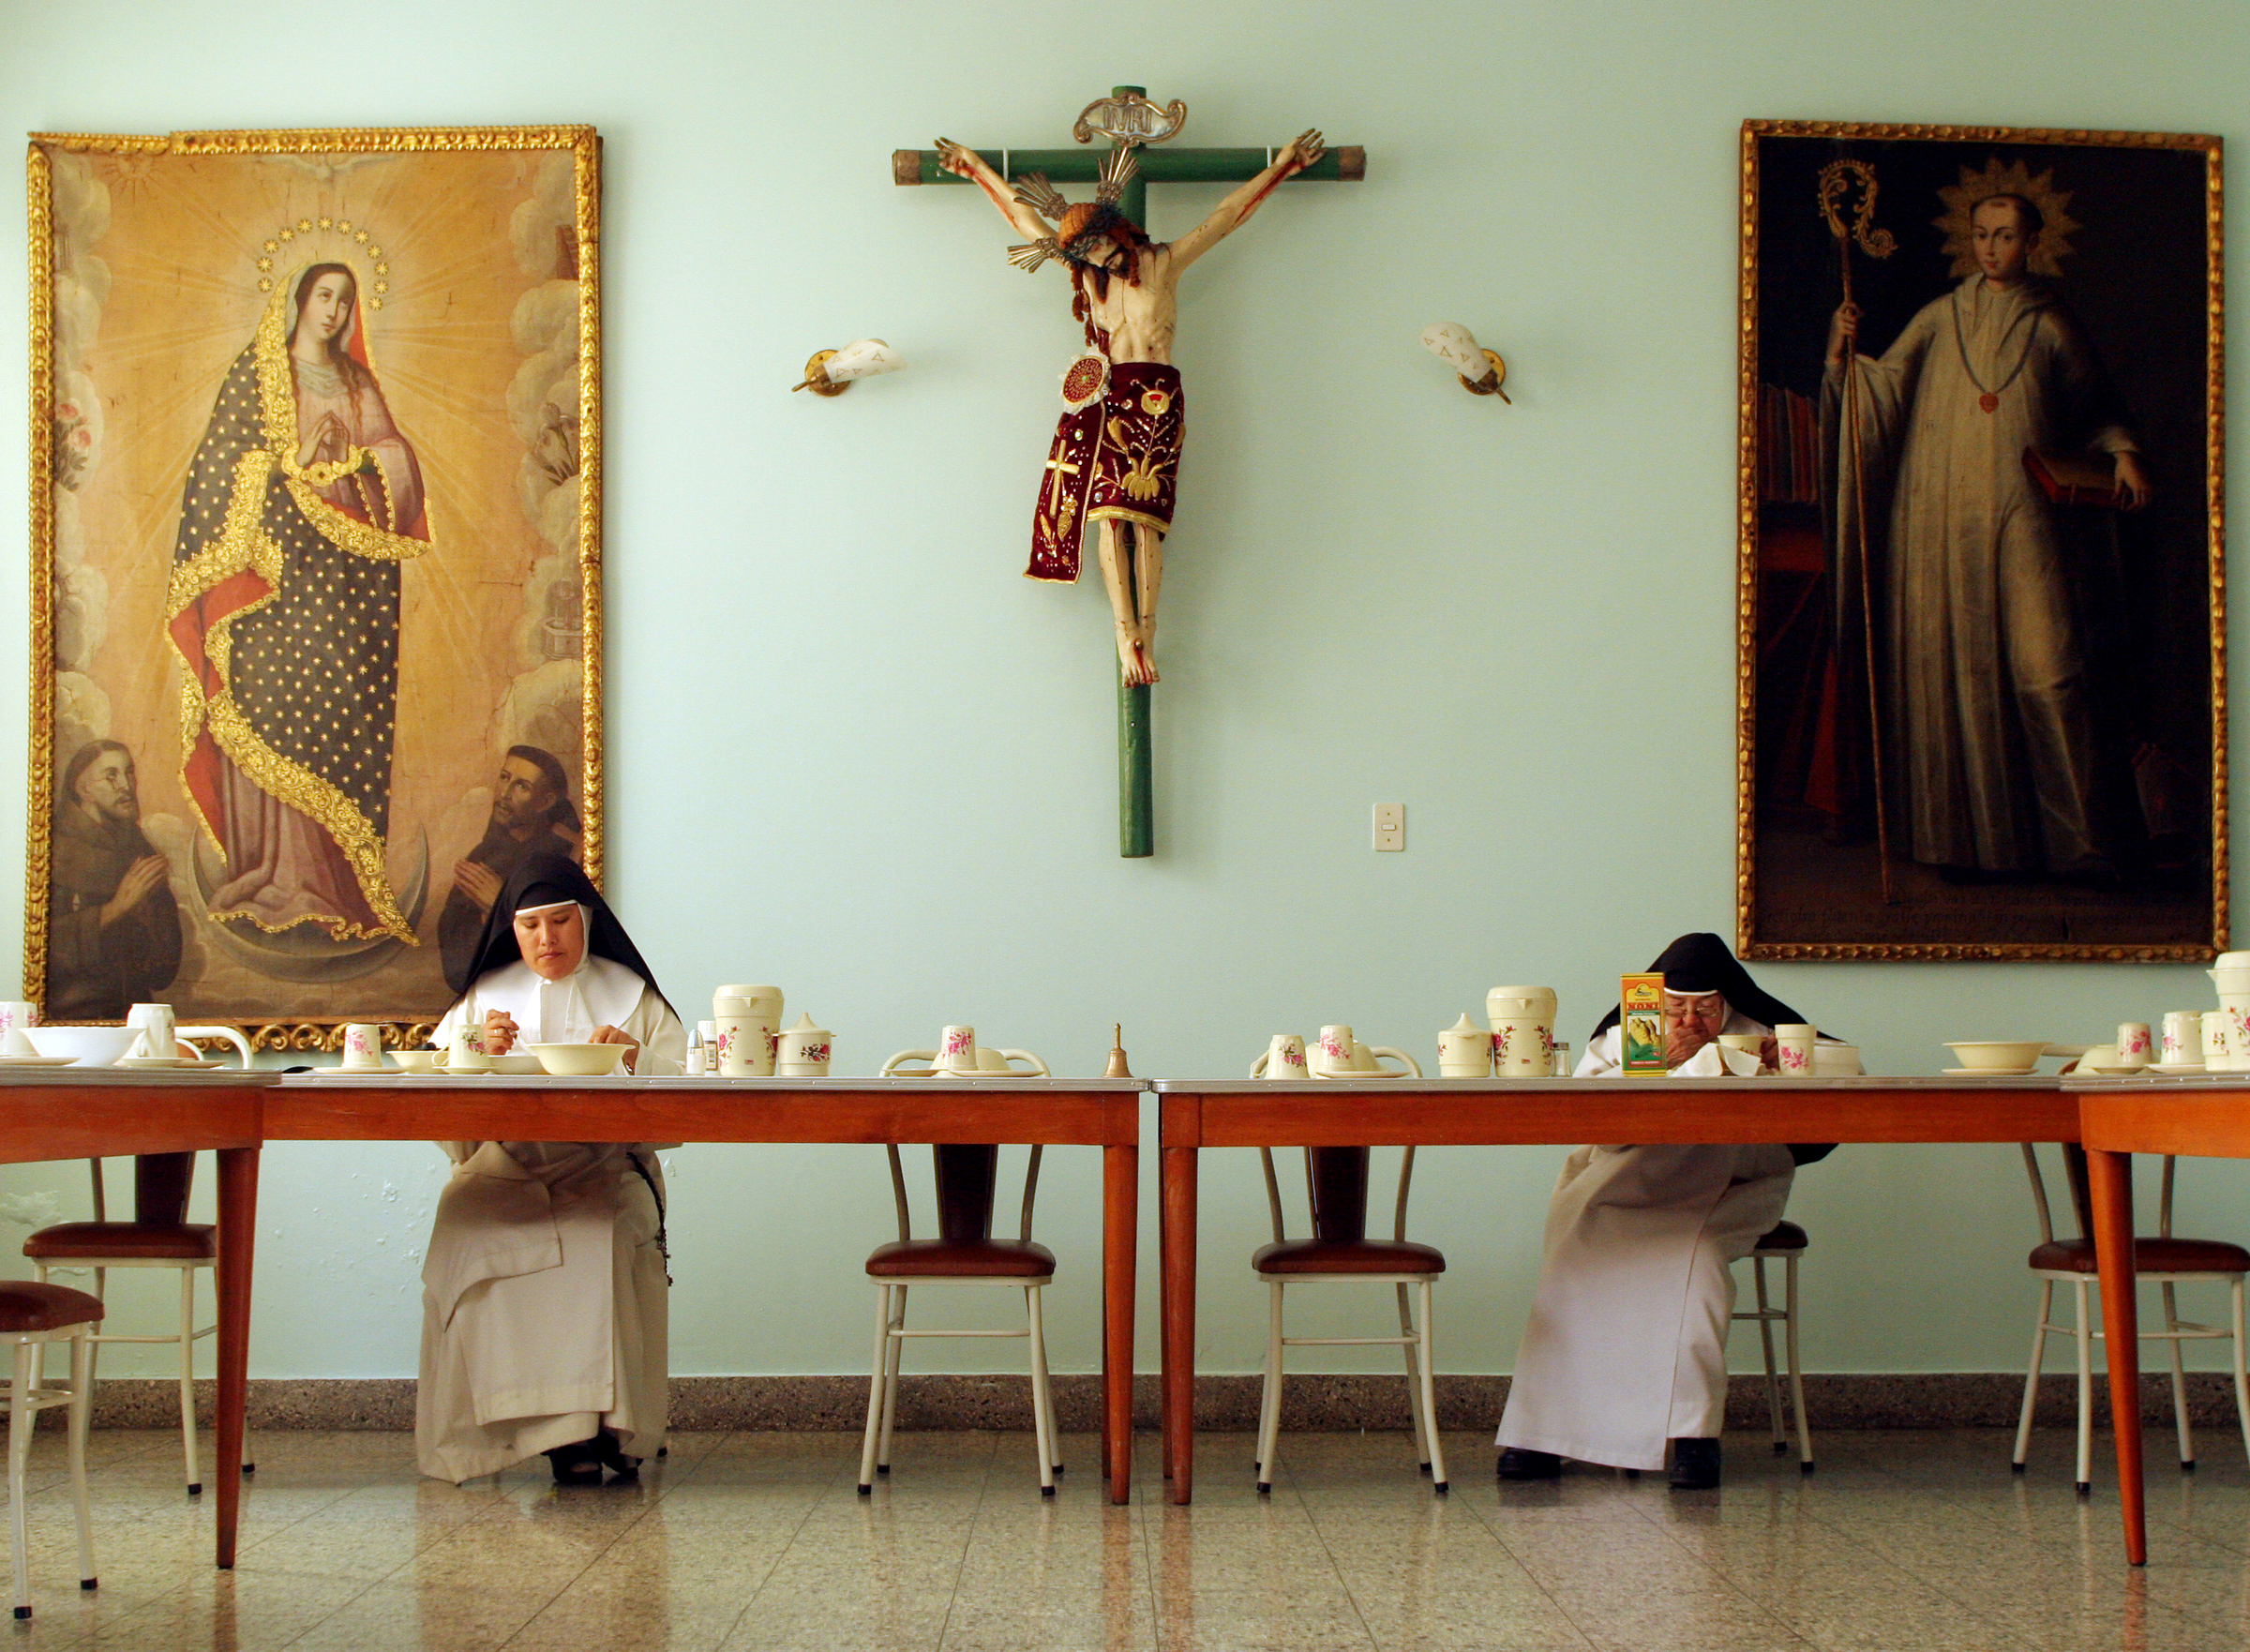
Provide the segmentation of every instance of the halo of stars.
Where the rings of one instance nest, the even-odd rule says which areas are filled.
[[[383,248],[375,242],[373,231],[352,220],[325,215],[316,218],[303,217],[278,228],[261,243],[253,263],[258,272],[258,291],[271,294],[276,284],[276,262],[300,249],[296,244],[321,235],[344,237],[355,245],[370,262],[372,276],[365,300],[370,311],[382,310],[390,289],[390,269]]]

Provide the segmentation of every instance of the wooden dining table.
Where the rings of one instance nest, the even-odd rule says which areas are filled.
[[[2132,1154],[2250,1158],[2250,1074],[2226,1074],[2196,1077],[2072,1079],[2065,1085],[2079,1108],[2087,1159],[2107,1350],[2108,1379],[2126,1557],[2134,1567],[2147,1564],[2145,1487],[2139,1391],[2139,1348]]]
[[[222,1569],[234,1565],[240,1509],[256,1199],[265,1098],[275,1089],[278,1074],[250,1071],[160,1071],[77,1067],[43,1068],[0,1065],[0,1162],[14,1163],[215,1150],[218,1163],[217,1263],[216,1562]]]
[[[1102,1153],[1103,1411],[1102,1468],[1113,1504],[1131,1501],[1132,1360],[1142,1080],[1029,1077],[755,1079],[696,1077],[425,1076],[390,1072],[351,1075],[331,1069],[286,1077],[266,1097],[263,1130],[268,1140],[501,1140],[894,1144],[991,1143],[1099,1147]]]
[[[1200,1151],[1207,1148],[1359,1146],[1429,1147],[1602,1143],[1695,1144],[2078,1141],[2078,1104],[2057,1078],[1611,1078],[1455,1080],[1154,1081],[1159,1097],[1163,1459],[1170,1502],[1186,1505],[1192,1493],[1197,1198]]]

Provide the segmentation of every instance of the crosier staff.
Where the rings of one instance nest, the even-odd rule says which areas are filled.
[[[1872,227],[1878,185],[1871,164],[1847,158],[1828,163],[1819,174],[1817,188],[1820,211],[1838,248],[1842,291],[1842,314],[1852,319],[1844,336],[1844,389],[1846,443],[1857,547],[1881,887],[1884,905],[1895,904],[1885,795],[1884,758],[1877,668],[1875,620],[1872,604],[1859,398],[1857,388],[1856,309],[1853,297],[1851,248],[1854,241],[1870,258],[1887,258],[1897,249],[1891,233]],[[1848,225],[1841,207],[1855,184],[1859,191],[1858,206]]]

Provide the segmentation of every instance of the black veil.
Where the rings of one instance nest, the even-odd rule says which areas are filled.
[[[493,969],[522,961],[513,924],[514,915],[521,909],[575,901],[584,909],[589,955],[610,959],[638,974],[659,998],[663,996],[648,965],[599,892],[578,865],[561,853],[543,853],[525,858],[508,878],[486,920],[463,979],[447,978],[456,994],[465,994],[475,981]]]

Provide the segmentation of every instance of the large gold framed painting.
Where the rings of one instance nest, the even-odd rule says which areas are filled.
[[[1746,957],[2205,959],[2228,943],[2220,140],[2192,135],[1748,121],[1742,131],[1738,837],[1739,933]]]
[[[259,1025],[271,1044],[324,1042],[341,1021],[429,1022],[453,999],[477,930],[508,871],[531,851],[560,848],[600,875],[598,143],[591,128],[34,137],[31,143],[34,684],[25,990],[53,1021],[119,1018],[135,1000],[169,1000],[184,1018]]]

